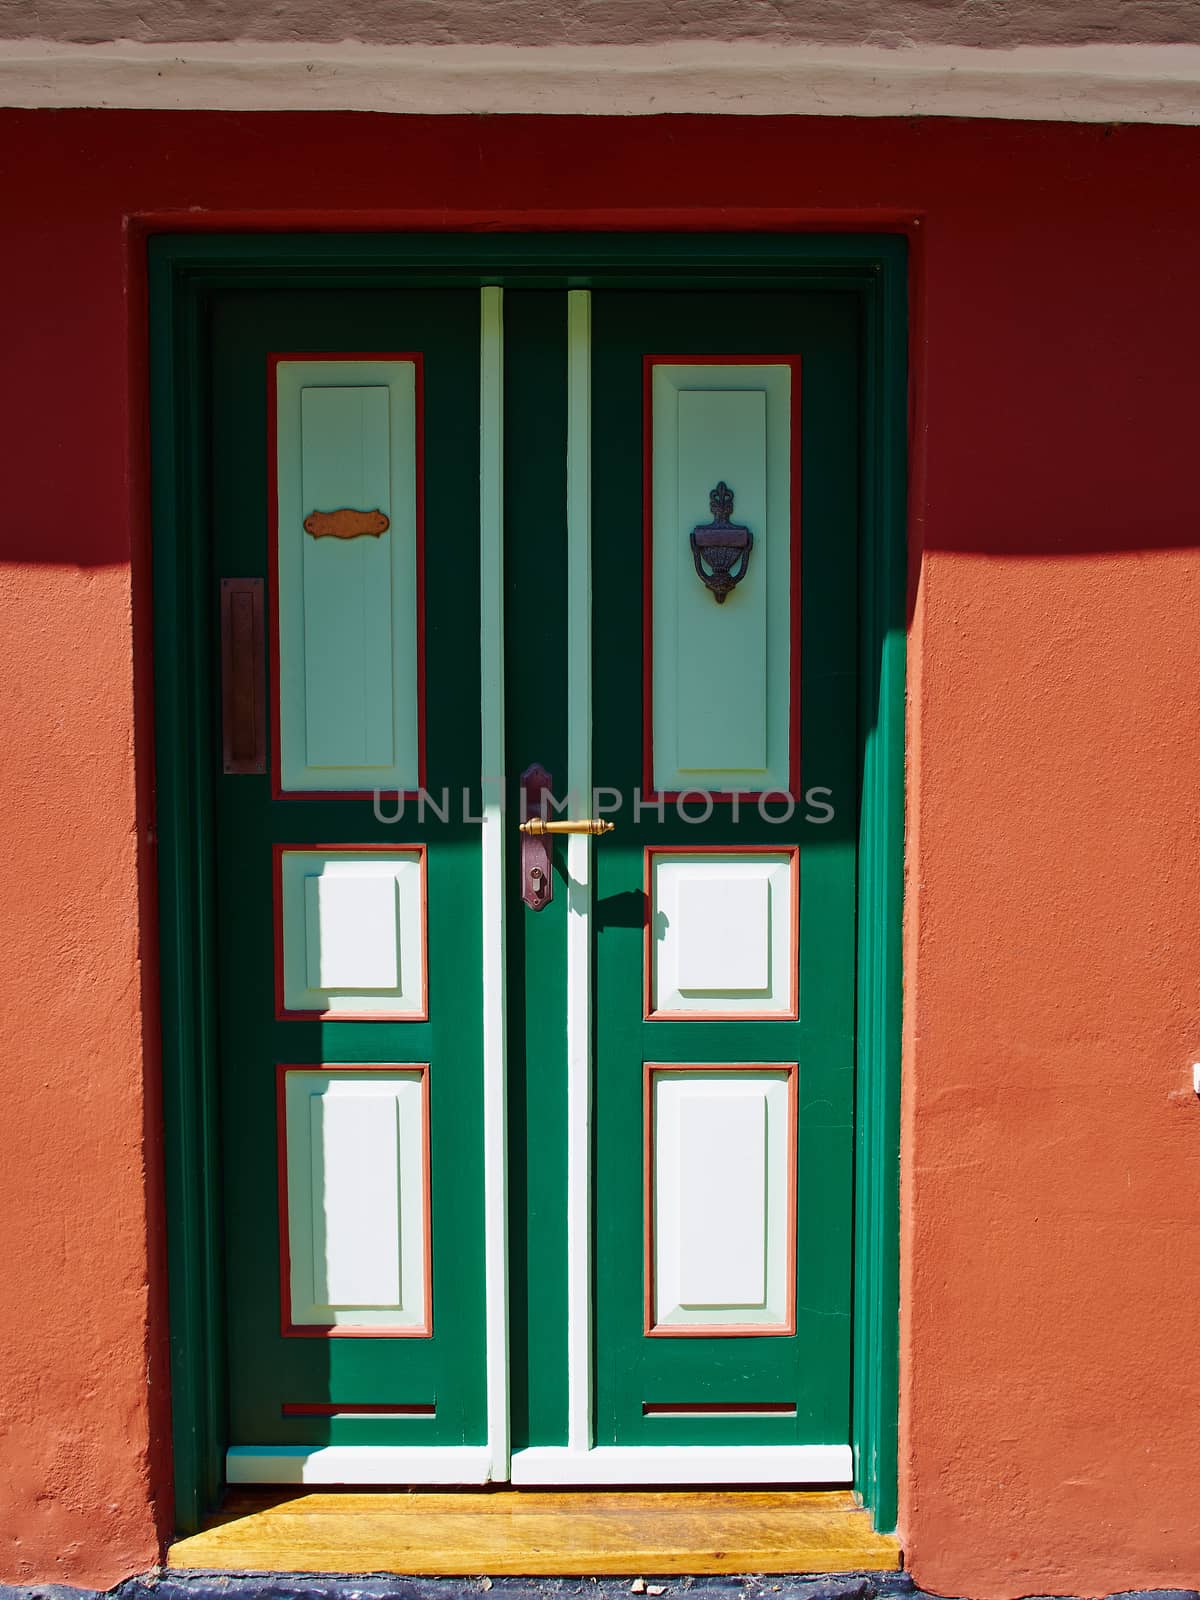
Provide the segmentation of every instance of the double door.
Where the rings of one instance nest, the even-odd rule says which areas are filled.
[[[210,385],[215,613],[221,665],[221,769],[215,776],[220,1087],[230,1480],[243,1482],[834,1483],[849,1481],[853,1179],[859,368],[855,301],[832,293],[484,289],[229,292],[214,307]]]

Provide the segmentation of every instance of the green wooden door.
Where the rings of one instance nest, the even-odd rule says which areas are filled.
[[[762,293],[746,298],[712,294],[596,296],[593,327],[595,542],[593,581],[596,781],[626,793],[641,783],[644,807],[596,845],[595,1142],[596,1440],[662,1452],[664,1476],[691,1466],[678,1447],[695,1447],[700,1477],[845,1477],[849,1434],[854,1037],[857,420],[855,308],[842,297]],[[745,576],[723,600],[701,580],[687,530],[711,522],[710,492],[723,482],[734,494],[727,520],[753,534]],[[606,536],[641,499],[646,550],[638,584],[612,555]],[[645,928],[629,925],[619,909],[644,900]],[[642,652],[611,647],[640,630],[648,644]],[[644,688],[644,719],[622,714]],[[720,1453],[753,1445],[745,1462]]]
[[[850,1480],[859,421],[857,300],[830,293],[339,289],[218,296],[210,378],[214,652],[223,664],[223,769],[214,777],[229,1476],[236,1481],[427,1482],[834,1482]],[[519,775],[536,762],[550,772],[558,817],[609,816],[613,832],[554,841],[550,904],[527,908]]]
[[[415,789],[427,769],[446,785],[479,787],[479,686],[479,297],[466,292],[230,295],[215,310],[211,403],[214,578],[261,579],[267,600],[263,641],[267,670],[265,770],[221,773],[216,788],[221,1128],[231,1478],[286,1479],[318,1470],[331,1479],[485,1475],[486,1403],[483,1230],[480,831],[457,809],[441,820],[410,805],[397,823],[395,790]],[[380,510],[390,518],[387,533],[314,537],[303,525],[310,511]],[[372,800],[376,783],[388,791],[386,811]]]

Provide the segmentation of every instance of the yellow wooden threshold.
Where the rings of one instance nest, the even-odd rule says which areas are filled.
[[[253,1572],[393,1573],[417,1576],[517,1575],[534,1576],[716,1574],[896,1570],[901,1562],[896,1538],[877,1534],[849,1491],[793,1492],[735,1490],[629,1491],[496,1489],[492,1490],[381,1492],[235,1491],[204,1531],[176,1542],[167,1553],[171,1569]]]

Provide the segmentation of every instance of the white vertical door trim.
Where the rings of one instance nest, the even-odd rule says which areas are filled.
[[[568,1449],[586,1453],[592,1442],[591,1170],[591,838],[570,835],[567,850],[567,1159]],[[578,815],[590,815],[592,782],[591,625],[590,587],[591,571],[591,292],[578,289],[567,294],[567,568],[568,788]]]
[[[480,400],[480,515],[482,787],[482,1042],[483,1070],[487,1441],[492,1479],[508,1480],[510,1447],[507,1250],[507,1162],[504,865],[505,848],[504,817],[503,413],[503,289],[492,286],[481,289]]]

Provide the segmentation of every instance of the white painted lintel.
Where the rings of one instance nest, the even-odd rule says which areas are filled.
[[[781,115],[854,117],[939,116],[1080,122],[1200,124],[1200,44],[1093,44],[991,48],[955,45],[829,45],[669,41],[655,44],[554,46],[213,43],[158,44],[121,41],[88,45],[27,39],[0,41],[0,105],[29,108],[107,107],[192,110],[348,110],[402,114]]]

